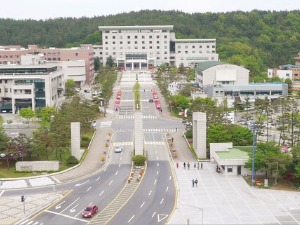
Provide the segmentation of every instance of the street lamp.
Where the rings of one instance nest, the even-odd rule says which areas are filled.
[[[183,204],[190,207],[198,209],[198,210],[194,212],[201,211],[201,219],[202,223],[201,224],[203,225],[203,208],[198,207],[187,204],[184,202],[181,203]],[[188,219],[187,224],[189,225],[189,221]]]
[[[252,150],[252,187],[254,187],[255,179],[255,152],[256,148],[255,150],[256,146],[255,147],[256,143],[256,127],[257,126],[253,125],[252,130],[253,137]]]

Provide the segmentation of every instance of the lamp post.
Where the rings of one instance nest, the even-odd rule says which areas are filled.
[[[255,147],[256,143],[256,127],[257,126],[253,125],[252,130],[253,137],[252,150],[252,187],[254,187],[255,179],[255,149],[256,145]]]
[[[190,207],[198,209],[198,211],[201,211],[201,224],[203,225],[203,208],[198,207],[187,204],[183,202],[181,203],[183,204]],[[188,218],[187,223],[189,225],[189,220]],[[196,210],[195,212],[197,212]]]

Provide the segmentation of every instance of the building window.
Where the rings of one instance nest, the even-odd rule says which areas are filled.
[[[105,44],[108,44],[108,42],[105,42]]]
[[[75,56],[78,56],[78,53],[75,53]]]
[[[227,166],[227,172],[229,173],[233,172],[233,167],[231,166]]]
[[[157,49],[160,49],[160,46],[157,46]]]
[[[121,42],[120,40],[120,44],[123,44],[122,40]]]
[[[8,93],[8,88],[5,88],[5,93]]]
[[[185,54],[188,54],[188,51],[185,51]]]
[[[168,54],[169,53],[165,51],[164,54]]]
[[[167,49],[169,47],[165,46],[164,45],[164,49]]]
[[[181,49],[181,46],[179,44],[178,49]]]
[[[157,36],[158,40],[160,38],[158,34]]]
[[[116,52],[113,52],[113,55],[116,55]]]
[[[130,44],[130,41],[128,41],[127,44]]]
[[[159,58],[161,57],[157,57],[157,60],[161,59]]]
[[[127,39],[130,39],[130,36],[127,36]]]
[[[211,46],[207,45],[207,49],[208,48]]]
[[[145,49],[145,46],[142,46],[142,49]]]
[[[195,48],[195,46],[192,46],[192,48]]]
[[[123,39],[123,36],[120,36],[119,39]]]
[[[157,41],[157,44],[159,44],[159,41]]]
[[[188,47],[186,44],[185,48],[187,49]]]
[[[152,35],[150,35],[149,38],[152,39]]]
[[[145,44],[145,41],[142,41],[142,44]]]
[[[7,84],[7,80],[4,80],[6,84]]]
[[[105,46],[105,50],[108,50],[110,48],[106,47]]]
[[[135,46],[135,49],[138,49],[138,46]]]
[[[145,36],[142,36],[142,39],[145,39]]]
[[[105,36],[105,39],[108,39],[108,36]]]
[[[152,44],[152,41],[149,41],[149,44]]]
[[[136,42],[135,40],[135,44],[138,44],[137,40]]]
[[[200,45],[199,48],[202,48],[202,45]]]
[[[181,51],[178,51],[178,53],[181,53]]]
[[[149,49],[152,49],[152,46],[149,46]]]
[[[167,38],[167,35],[164,35],[164,38]]]
[[[115,41],[113,41],[112,44],[115,44]]]
[[[114,36],[111,38],[115,39],[115,36]]]
[[[135,39],[139,38],[137,37],[139,36],[135,36]]]

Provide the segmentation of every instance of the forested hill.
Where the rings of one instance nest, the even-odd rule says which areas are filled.
[[[250,69],[254,74],[258,74],[267,67],[290,63],[294,64],[294,58],[300,50],[300,11],[257,11],[245,12],[239,11],[224,13],[195,13],[191,14],[175,11],[142,10],[138,12],[123,13],[121,14],[88,18],[87,17],[77,18],[62,18],[43,20],[22,20],[0,19],[0,45],[13,45],[17,44],[27,47],[28,44],[37,44],[42,47],[68,47],[84,43],[98,44],[101,39],[97,26],[110,25],[174,25],[174,29],[177,38],[217,38],[217,50],[220,55],[221,60],[243,65]]]

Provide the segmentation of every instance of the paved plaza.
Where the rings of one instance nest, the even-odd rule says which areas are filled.
[[[216,165],[210,162],[203,162],[203,169],[194,169],[193,162],[190,169],[184,169],[181,162],[179,169],[175,168],[179,187],[178,196],[178,206],[168,224],[171,225],[188,224],[202,224],[202,219],[204,224],[280,224],[293,225],[300,224],[300,192],[294,192],[273,190],[253,188],[250,187],[241,176],[227,176],[216,172]],[[193,179],[198,179],[198,185],[193,187],[192,182]]]

